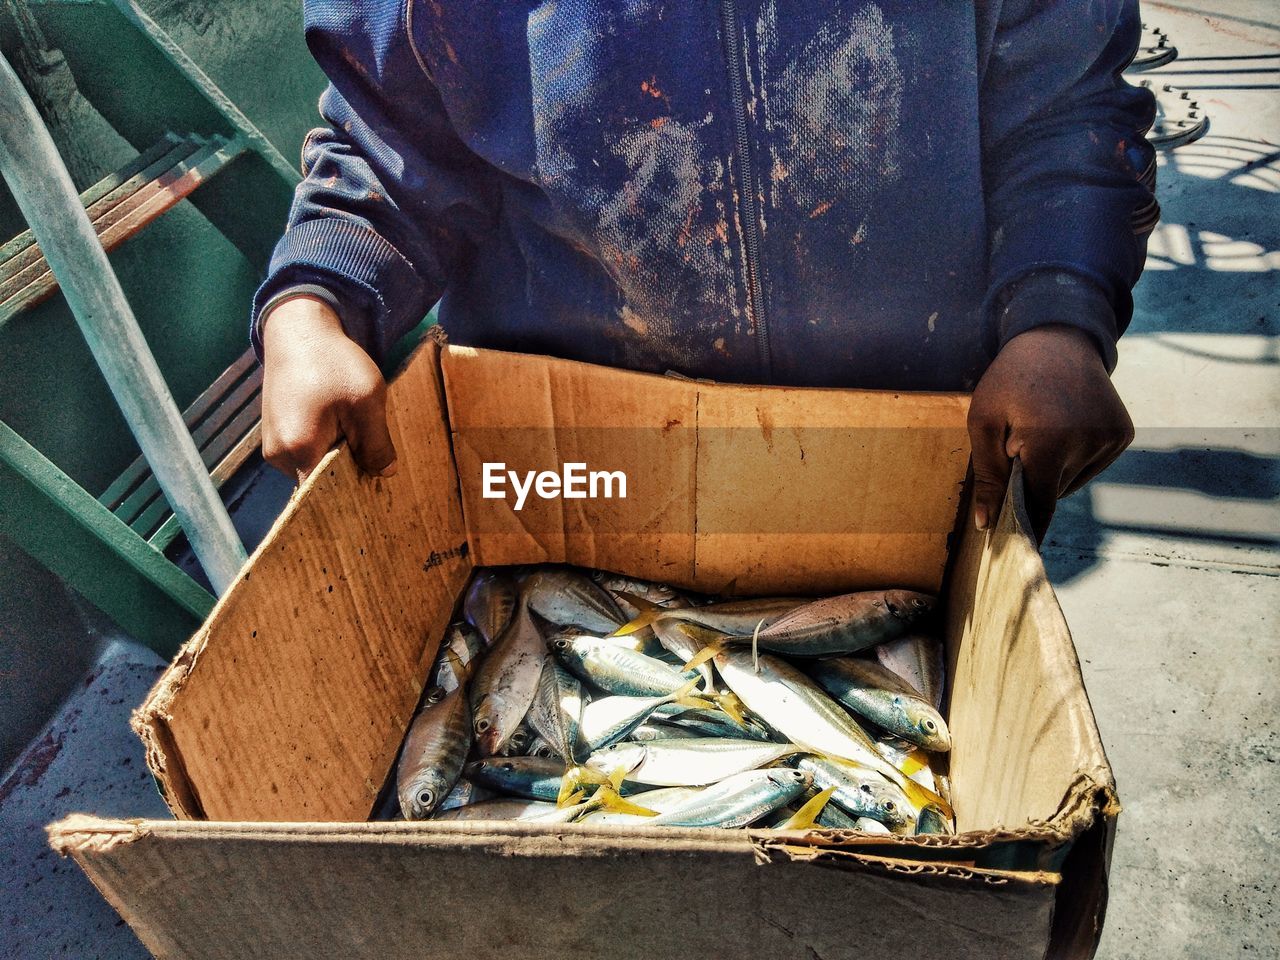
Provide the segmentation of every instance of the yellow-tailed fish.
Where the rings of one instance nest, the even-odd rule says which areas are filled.
[[[831,798],[832,794],[836,791],[836,787],[832,786],[821,790],[812,797],[789,818],[777,828],[784,830],[806,830],[812,828],[816,823],[818,816]]]
[[[850,656],[843,656],[813,661],[807,665],[807,672],[827,693],[845,707],[892,734],[931,752],[947,752],[951,746],[950,734],[945,721],[936,709],[899,676],[876,661]]]
[[[867,732],[840,706],[799,670],[779,658],[766,654],[760,656],[757,668],[750,651],[726,647],[714,657],[720,676],[748,708],[791,742],[805,746],[813,753],[863,764],[899,785],[916,807],[930,801],[945,804],[941,797],[912,781],[881,756]]]
[[[719,738],[706,738],[694,740],[682,739],[653,741],[640,743],[624,742],[596,752],[587,761],[587,767],[602,772],[624,769],[626,781],[657,786],[698,786],[710,784],[742,772],[767,766],[802,752],[803,748],[793,744],[780,744],[750,740],[734,740]]]
[[[732,828],[748,826],[794,800],[808,790],[812,782],[811,774],[787,767],[741,773],[704,788],[689,802],[654,817],[651,821],[652,825]]]

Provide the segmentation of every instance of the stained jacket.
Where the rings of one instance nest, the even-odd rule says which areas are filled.
[[[331,290],[348,334],[379,358],[436,303],[451,341],[734,381],[927,389],[970,389],[1004,341],[1039,324],[1066,323],[1091,333],[1109,365],[1131,312],[1131,294],[1156,217],[1153,152],[1142,137],[1154,114],[1153,98],[1120,78],[1140,37],[1137,0],[502,0],[307,0],[306,42],[331,82],[319,105],[328,125],[310,133],[303,150],[304,177],[254,310],[299,283]]]

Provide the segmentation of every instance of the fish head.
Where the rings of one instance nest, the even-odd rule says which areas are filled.
[[[479,753],[489,756],[496,754],[502,745],[502,738],[498,723],[498,706],[491,697],[482,697],[473,707],[472,727]]]
[[[941,716],[929,705],[917,702],[909,702],[904,707],[908,720],[918,732],[920,744],[929,752],[948,752],[951,748],[951,739],[947,725]]]
[[[936,606],[936,598],[927,594],[906,590],[889,590],[884,592],[884,602],[889,613],[897,619],[909,624],[924,620],[932,614]]]
[[[434,705],[443,701],[447,697],[447,692],[442,686],[434,686],[428,690],[424,696],[424,704],[429,705]]]
[[[879,820],[892,830],[899,831],[913,824],[916,819],[916,813],[902,789],[887,780],[880,783],[867,779],[859,784],[858,789],[865,793],[870,802],[870,806],[875,812],[873,818]]]
[[[426,768],[404,783],[399,785],[398,794],[401,810],[407,820],[427,820],[448,794],[452,786],[441,772],[434,768]]]
[[[813,774],[805,770],[788,767],[778,767],[768,771],[767,776],[770,781],[779,787],[794,788],[798,791],[806,790],[812,787],[813,779]]]

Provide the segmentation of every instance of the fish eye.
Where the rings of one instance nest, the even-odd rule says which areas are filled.
[[[429,808],[434,806],[435,802],[435,795],[433,791],[426,789],[419,793],[417,800],[419,805],[424,808]]]
[[[799,782],[804,780],[804,772],[797,770],[796,771],[792,771],[791,776],[792,779]]]
[[[569,641],[566,639],[559,639],[554,642],[555,649],[564,650],[569,647]]]
[[[912,603],[916,608],[924,608],[928,606],[928,601],[922,598],[913,598]]]
[[[923,723],[925,730],[932,733],[936,730],[936,724],[930,719],[926,718]]]
[[[860,785],[860,789],[865,793],[870,794],[873,792],[871,786],[868,784],[864,783]]]
[[[492,725],[490,720],[482,717],[475,722],[475,731],[479,734],[483,734],[489,730]]]
[[[892,812],[896,809],[896,805],[894,801],[890,800],[885,800],[883,804],[883,808],[888,812]]]

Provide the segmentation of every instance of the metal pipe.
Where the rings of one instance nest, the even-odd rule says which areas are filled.
[[[221,595],[233,582],[245,559],[245,551],[90,222],[64,164],[39,113],[7,60],[0,54],[0,170],[39,245],[120,408],[217,594]]]

